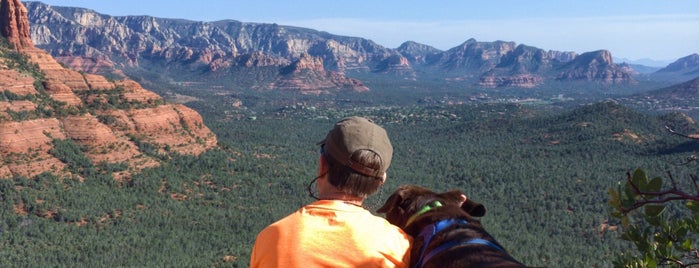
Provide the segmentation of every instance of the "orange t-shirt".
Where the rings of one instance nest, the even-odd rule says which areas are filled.
[[[305,268],[324,267],[409,267],[409,250],[411,238],[396,226],[392,225],[382,218],[374,215],[363,208],[336,200],[319,200],[303,207],[294,213],[268,226],[258,234],[251,256],[250,267],[254,268],[267,267],[300,267]]]

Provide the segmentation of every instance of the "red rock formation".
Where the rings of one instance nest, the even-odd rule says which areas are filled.
[[[14,70],[3,68],[8,68],[0,61],[0,82],[0,122],[8,121],[12,118],[7,111],[18,112],[28,112],[36,110],[36,106],[33,102],[26,100],[18,100],[14,99],[13,95],[23,98],[29,95],[37,94],[38,92],[34,87],[34,78],[29,75],[20,73]]]
[[[87,73],[91,73],[95,74],[100,73],[114,73],[120,75],[121,77],[125,77],[124,73],[117,70],[114,62],[109,59],[105,57],[95,57],[73,56],[59,56],[54,58],[59,62],[63,63],[71,69]]]
[[[20,0],[0,0],[0,34],[6,38],[11,46],[18,50],[22,50],[26,48],[33,48],[34,46],[31,40],[29,29],[28,12]]]
[[[0,99],[0,172],[0,178],[15,176],[31,177],[46,172],[61,175],[69,175],[66,164],[51,154],[55,140],[71,140],[84,148],[84,154],[94,163],[127,163],[130,169],[114,174],[116,179],[122,179],[143,168],[159,165],[157,160],[140,152],[133,138],[156,146],[162,153],[175,152],[182,154],[199,154],[216,146],[216,137],[203,123],[201,116],[194,111],[182,105],[165,103],[161,97],[131,80],[113,82],[100,75],[84,74],[63,68],[56,60],[43,50],[34,47],[28,37],[28,26],[26,10],[19,0],[1,0],[0,18],[3,23],[1,29],[15,49],[26,55],[45,75],[42,83],[44,91],[35,89],[35,79],[32,75],[9,69],[7,62],[0,60],[0,89],[4,90]],[[50,118],[44,109],[51,109],[56,118]],[[121,110],[117,107],[149,107],[136,109]],[[78,114],[76,107],[84,110]],[[14,115],[23,111],[23,116]]]
[[[43,85],[46,91],[51,97],[53,99],[64,103],[68,106],[73,106],[78,107],[82,105],[82,101],[73,92],[70,87],[58,81],[43,81]]]
[[[152,92],[145,89],[138,83],[132,80],[124,79],[126,80],[121,80],[116,82],[116,86],[121,86],[124,90],[124,96],[127,101],[133,102],[148,103],[152,104],[157,100],[162,100],[162,97]]]
[[[88,90],[89,88],[83,76],[79,72],[67,69],[66,69],[54,59],[51,55],[44,51],[39,49],[31,49],[22,51],[29,57],[31,61],[39,66],[40,70],[44,72],[48,81],[62,83],[74,90]]]
[[[96,75],[90,74],[84,74],[84,79],[90,89],[97,90],[108,90],[113,89],[115,88],[115,84],[111,82],[110,82],[103,76]]]
[[[20,96],[24,96],[38,93],[34,87],[34,78],[29,75],[20,73],[14,70],[8,70],[0,70],[0,91],[8,90],[15,94]]]
[[[129,112],[129,117],[134,128],[129,131],[139,135],[146,142],[159,145],[163,148],[168,147],[169,149],[182,154],[198,154],[209,148],[215,146],[216,142],[215,136],[203,123],[203,121],[197,113],[183,105],[176,104],[172,105],[162,105],[155,108],[136,109]],[[198,144],[197,139],[203,140],[204,144]]]
[[[275,89],[289,91],[296,91],[306,94],[321,94],[342,89],[358,92],[370,91],[361,81],[355,79],[349,78],[338,72],[329,71],[325,71],[323,67],[323,60],[319,57],[313,57],[309,55],[302,55],[300,59],[296,61],[282,70],[282,76],[269,87]]]
[[[30,101],[24,100],[22,101],[0,101],[0,115],[2,115],[4,111],[9,110],[15,112],[23,112],[33,111],[36,109],[36,105],[32,102]]]
[[[50,119],[41,119],[18,122],[8,122],[0,124],[0,150],[4,153],[25,153],[28,149],[41,147],[50,148],[51,138],[47,134],[56,139],[66,139],[56,118]]]
[[[49,150],[53,148],[52,139],[65,139],[58,120],[51,117],[51,119],[40,119],[17,122],[10,122],[0,123],[0,154],[2,161],[0,164],[0,175],[14,175],[31,177],[46,171],[61,174],[65,164],[58,159],[49,154]]]

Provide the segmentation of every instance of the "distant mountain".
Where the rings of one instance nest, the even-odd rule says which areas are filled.
[[[697,77],[699,77],[699,54],[692,54],[685,57],[681,58],[665,67],[651,74],[651,75],[657,79],[662,79],[678,81],[687,81]]]
[[[443,51],[427,45],[421,44],[411,41],[407,41],[400,45],[396,50],[404,57],[409,60],[410,64],[419,65],[424,64],[433,59],[439,54],[443,52]]]
[[[625,58],[616,58],[615,56],[614,61],[616,62],[623,63],[621,62],[626,63],[633,66],[635,65],[644,66],[651,68],[658,68],[658,69],[662,68],[666,66],[672,62],[672,60],[658,60],[646,58],[634,60],[629,59]]]
[[[0,45],[0,91],[0,159],[0,179],[15,176],[32,177],[45,172],[63,176],[80,176],[94,171],[110,173],[118,180],[126,180],[133,173],[145,168],[159,165],[161,157],[167,157],[171,154],[184,154],[197,155],[216,146],[216,136],[204,125],[202,117],[195,111],[181,104],[167,103],[158,95],[141,87],[138,83],[128,79],[111,81],[102,76],[82,73],[64,68],[47,52],[35,47],[29,38],[29,24],[26,8],[17,0],[3,0],[0,12],[0,33],[3,41]]]
[[[571,79],[576,80],[591,80],[617,84],[618,83],[627,83],[633,81],[628,66],[624,65],[617,65],[613,63],[611,52],[604,50],[584,53],[574,59],[561,68],[562,70],[556,79],[563,80]]]
[[[479,42],[471,39],[454,48],[444,51],[413,42],[407,42],[396,49],[385,48],[367,39],[335,35],[310,29],[272,24],[247,23],[231,20],[205,22],[137,16],[116,17],[100,14],[88,9],[50,6],[39,2],[26,2],[31,26],[31,37],[38,47],[45,49],[66,65],[79,70],[103,73],[116,69],[120,72],[150,72],[174,81],[190,80],[211,81],[214,76],[219,81],[233,81],[258,90],[278,88],[312,94],[345,90],[362,92],[368,88],[359,81],[345,77],[358,74],[377,75],[392,79],[440,79],[459,80],[487,86],[506,86],[529,87],[556,80],[581,80],[605,83],[634,83],[630,75],[622,74],[628,70],[614,65],[611,61],[605,61],[607,65],[589,64],[564,67],[561,71],[555,69],[575,60],[578,53],[570,52],[544,51],[533,47],[519,47],[512,41]],[[289,84],[289,73],[284,73],[303,57],[312,57],[315,65],[323,68],[299,73],[311,73],[314,78],[305,84],[301,78]],[[329,86],[319,90],[313,87],[318,83]],[[265,75],[248,75],[252,72],[261,72]]]
[[[699,75],[699,54],[692,54],[685,57],[681,58],[674,62],[669,64],[668,66],[657,71],[659,73],[668,73],[672,72],[681,74],[686,75]]]
[[[663,68],[661,67],[653,67],[644,65],[634,64],[628,64],[630,68],[632,68],[636,73],[641,74],[648,74],[653,73]]]

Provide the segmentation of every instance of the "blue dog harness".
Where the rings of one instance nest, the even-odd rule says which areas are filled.
[[[419,258],[416,263],[418,268],[421,267],[431,259],[431,258],[445,250],[460,245],[470,245],[474,244],[481,245],[485,245],[500,251],[504,252],[505,250],[493,242],[479,238],[451,241],[441,245],[433,249],[426,255],[425,255],[427,247],[435,235],[449,227],[458,224],[466,224],[469,222],[464,219],[445,219],[431,224],[425,227],[418,236],[423,239],[423,244],[421,248]],[[433,208],[441,206],[441,204],[437,200],[438,205],[429,205],[430,208],[419,214],[424,213]]]

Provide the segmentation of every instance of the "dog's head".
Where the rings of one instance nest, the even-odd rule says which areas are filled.
[[[383,206],[376,211],[379,213],[385,213],[387,221],[404,229],[410,218],[424,207],[435,201],[439,201],[442,205],[461,207],[462,210],[471,216],[480,217],[484,216],[486,211],[484,206],[467,198],[461,191],[455,190],[441,193],[437,193],[422,187],[414,185],[404,185],[396,189],[392,195],[387,200]]]

